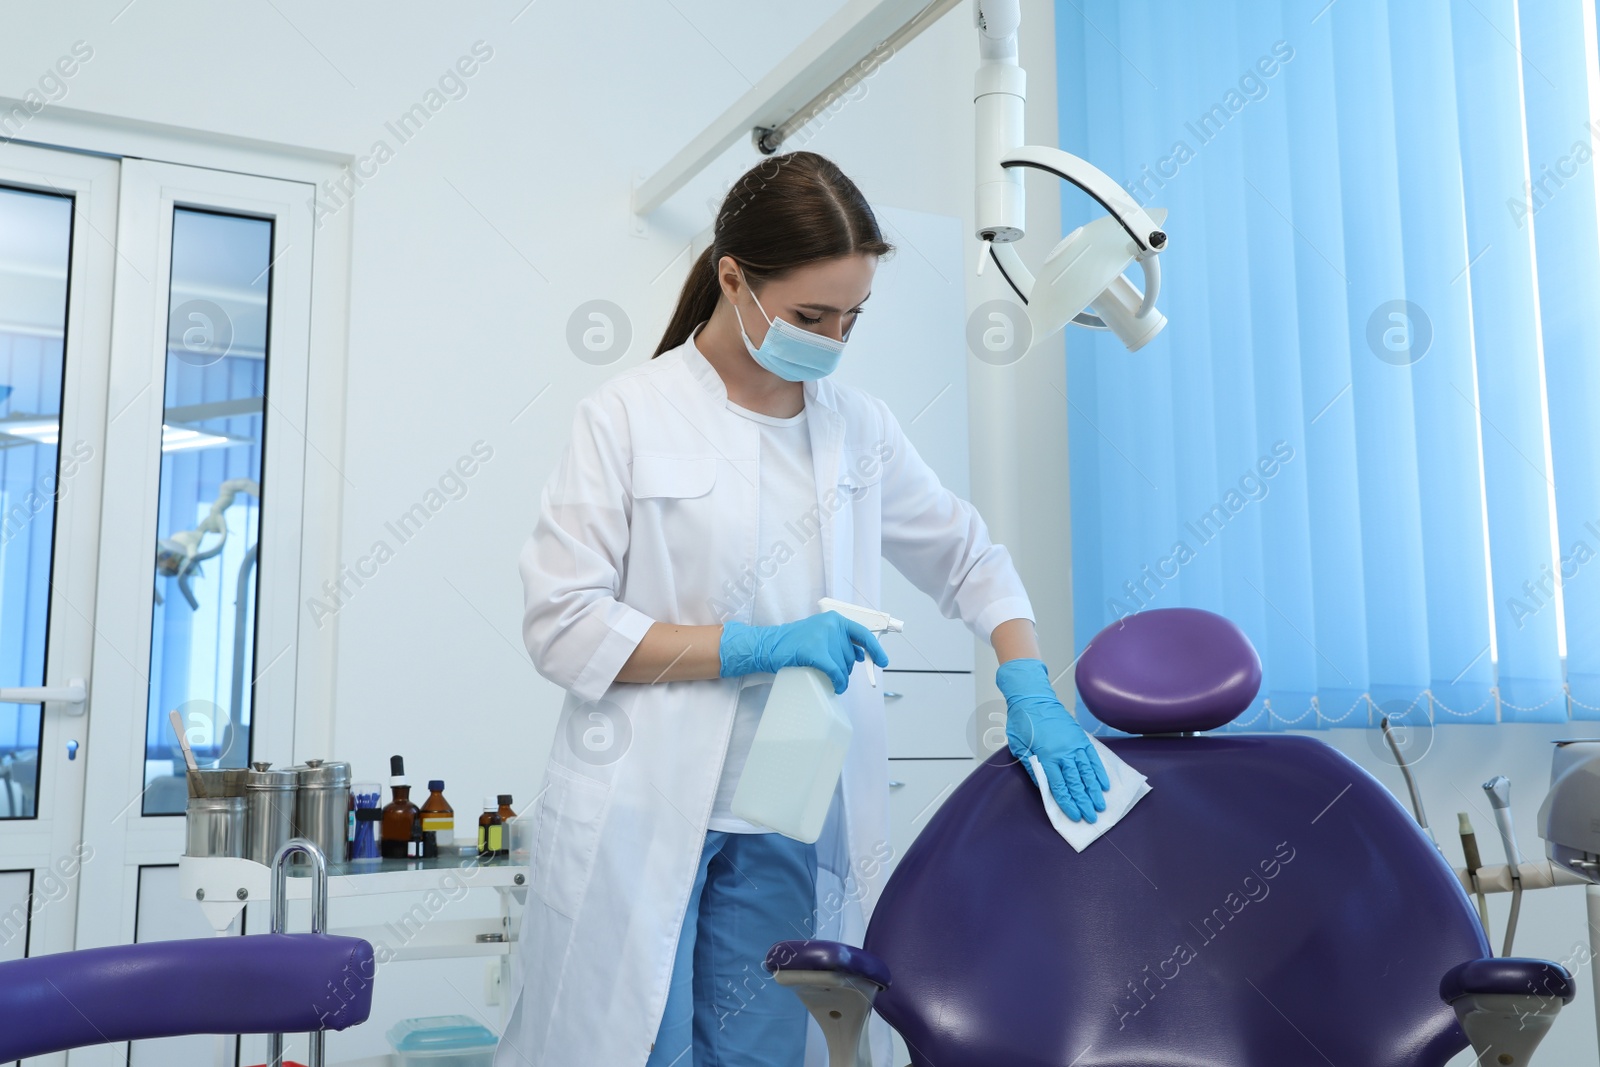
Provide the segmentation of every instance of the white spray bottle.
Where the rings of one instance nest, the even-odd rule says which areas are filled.
[[[818,840],[840,776],[853,729],[827,675],[814,667],[794,666],[781,669],[776,674],[730,805],[733,814],[807,844]],[[903,631],[903,622],[881,611],[824,597],[819,603],[820,611],[835,611],[877,634]],[[866,660],[870,683],[876,688],[874,666],[870,656]]]

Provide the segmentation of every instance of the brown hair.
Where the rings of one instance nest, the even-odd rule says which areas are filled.
[[[887,257],[895,247],[884,240],[875,216],[861,191],[830,159],[810,151],[796,151],[770,157],[751,168],[730,189],[717,214],[712,241],[691,266],[670,322],[652,358],[683,344],[697,326],[711,317],[721,293],[715,266],[725,254],[737,261],[752,285],[778,278],[797,268],[813,262],[857,254]]]

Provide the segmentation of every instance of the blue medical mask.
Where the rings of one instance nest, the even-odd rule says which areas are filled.
[[[830,374],[836,369],[845,346],[843,342],[815,334],[785,320],[768,316],[751,290],[751,295],[769,326],[760,348],[753,345],[743,326],[742,319],[736,304],[734,308],[746,348],[758,364],[787,381],[815,380]]]

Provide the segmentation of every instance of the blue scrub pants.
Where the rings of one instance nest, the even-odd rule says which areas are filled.
[[[816,848],[776,833],[738,833],[710,830],[707,834],[684,917],[662,1021],[646,1067],[802,1067],[808,1015],[801,1001],[791,990],[779,985],[761,964],[773,942],[814,936]]]

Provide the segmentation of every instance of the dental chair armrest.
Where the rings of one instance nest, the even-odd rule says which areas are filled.
[[[862,948],[825,940],[788,940],[775,943],[769,950],[765,960],[765,968],[776,976],[782,971],[820,971],[864,980],[882,989],[890,984],[889,968],[883,960]]]
[[[1454,1008],[1459,1022],[1482,1062],[1525,1065],[1549,1029],[1562,1005],[1574,999],[1576,985],[1570,973],[1559,964],[1546,960],[1501,957],[1470,960],[1449,969],[1440,982],[1440,996]],[[1487,1058],[1492,1048],[1495,1059]]]
[[[869,1067],[871,1061],[867,1027],[875,995],[890,984],[889,968],[882,959],[860,948],[827,940],[789,940],[775,943],[766,955],[765,966],[778,983],[792,989],[814,1017],[826,1037],[829,1067]]]
[[[1575,997],[1575,982],[1570,973],[1561,965],[1551,961],[1528,958],[1499,957],[1471,960],[1457,965],[1445,974],[1440,985],[1441,998],[1451,1003],[1463,996],[1492,994],[1529,995],[1558,999],[1565,1005]]]
[[[166,941],[68,951],[0,963],[0,1063],[87,1046],[161,1037],[204,1034],[296,1033],[343,1029],[366,1021],[370,1011],[376,958],[370,942],[331,934],[273,934]]]

